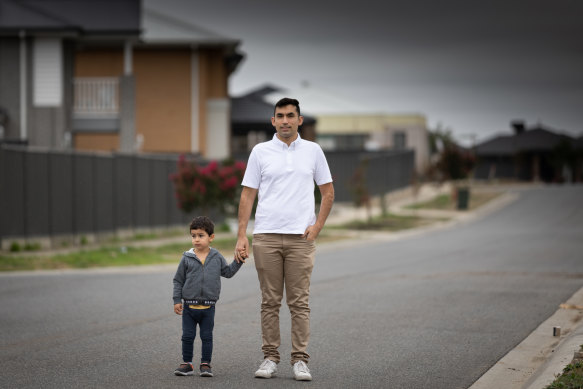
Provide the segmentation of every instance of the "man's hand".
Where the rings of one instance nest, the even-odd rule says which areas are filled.
[[[248,258],[249,244],[248,239],[245,235],[245,237],[240,237],[238,238],[235,250],[234,257],[235,255],[235,260],[239,263],[245,263],[245,259]]]
[[[316,225],[309,225],[302,236],[304,238],[309,241],[315,241],[318,236],[321,230],[321,228]]]
[[[235,259],[238,263],[244,263],[246,258],[249,256],[249,242],[246,233],[247,228],[254,201],[257,194],[257,189],[244,186],[242,190],[239,204],[238,217],[239,222],[237,235],[238,237],[234,255]]]
[[[320,208],[317,219],[314,225],[308,226],[303,235],[302,235],[306,240],[310,241],[314,241],[318,236],[320,232],[323,227],[332,207],[334,199],[334,190],[333,183],[331,182],[319,186],[322,197]]]
[[[176,304],[174,304],[174,312],[179,315],[182,315],[183,307],[184,306],[180,303]]]

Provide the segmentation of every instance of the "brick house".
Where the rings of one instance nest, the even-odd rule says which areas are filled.
[[[230,101],[228,95],[228,79],[243,57],[237,50],[239,40],[227,38],[156,11],[142,8],[140,0],[95,1],[79,0],[74,2],[58,0],[0,0],[0,142],[61,149],[159,153],[193,153],[208,158],[223,158],[230,155]]]

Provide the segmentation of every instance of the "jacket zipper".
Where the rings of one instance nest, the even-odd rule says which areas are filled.
[[[210,259],[210,254],[211,256],[210,250],[209,253],[203,264],[201,260],[201,262],[203,270],[202,273],[201,292],[201,297],[205,295],[204,292],[204,288],[203,290],[204,284],[205,275],[206,269],[205,271],[206,265]],[[200,262],[200,259],[199,260]]]
[[[201,291],[201,297],[204,296],[204,288],[205,270],[205,264],[208,259],[208,254],[206,260],[205,258],[205,263],[202,263],[201,261],[202,267],[202,274]],[[210,252],[209,253],[210,255]]]

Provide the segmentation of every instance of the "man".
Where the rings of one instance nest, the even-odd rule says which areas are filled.
[[[239,207],[238,239],[234,257],[239,261],[243,261],[249,247],[246,231],[255,197],[258,193],[253,240],[253,254],[262,294],[261,317],[263,362],[255,373],[255,377],[270,378],[277,372],[277,365],[280,361],[279,349],[280,343],[279,311],[285,285],[287,304],[291,313],[292,343],[291,362],[296,380],[312,380],[307,364],[309,357],[306,351],[309,339],[309,288],[315,253],[315,242],[331,210],[334,199],[334,191],[331,174],[323,152],[318,144],[302,139],[298,133],[298,127],[303,123],[298,100],[285,98],[276,103],[271,121],[276,131],[272,140],[256,145],[251,152],[242,183],[243,187]],[[314,180],[318,186],[322,196],[319,214],[315,216]]]

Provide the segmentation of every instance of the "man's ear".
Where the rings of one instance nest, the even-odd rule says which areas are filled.
[[[275,117],[271,117],[271,123],[273,127],[277,126],[275,124]]]
[[[299,116],[298,120],[298,124],[300,127],[303,123],[304,116],[303,118],[303,116]]]

